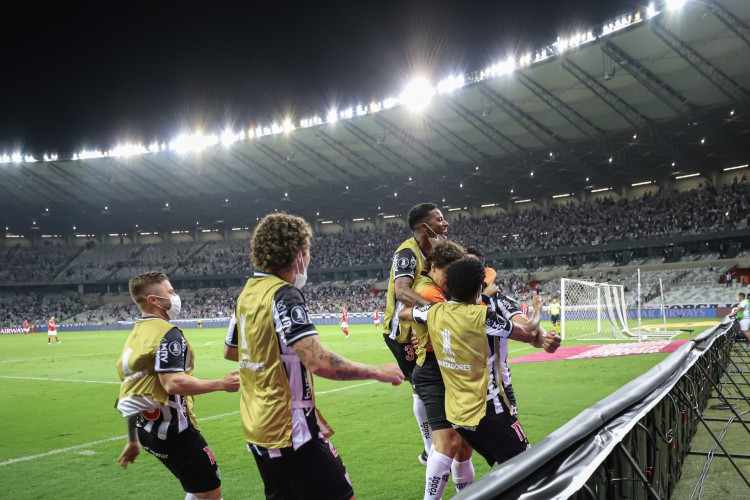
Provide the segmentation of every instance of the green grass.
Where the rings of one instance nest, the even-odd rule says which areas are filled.
[[[73,498],[184,498],[179,484],[164,467],[145,452],[126,470],[120,470],[115,461],[124,444],[125,424],[114,407],[119,385],[114,366],[128,332],[63,332],[59,335],[64,344],[47,346],[46,334],[0,336],[0,418],[3,423],[0,453],[0,482],[3,486],[3,498],[22,499]],[[315,378],[318,406],[336,433],[332,440],[346,463],[357,497],[367,499],[421,498],[425,470],[416,460],[423,447],[412,412],[411,388],[405,384],[399,387],[369,382],[338,382]],[[512,365],[513,379],[524,428],[533,444],[587,408],[664,359],[665,355],[643,355],[602,359]],[[203,431],[221,466],[225,498],[263,498],[263,488],[253,460],[245,449],[238,412],[239,394],[215,393],[196,397],[196,412]],[[346,342],[336,326],[319,328],[325,346],[354,360],[372,363],[392,362],[392,356],[372,326],[351,325],[352,338]],[[222,358],[224,329],[185,330],[196,352],[196,377],[219,378],[235,366]],[[478,479],[488,471],[487,464],[479,457],[474,459]],[[531,353],[526,349],[512,352],[513,356]],[[523,344],[512,344],[511,349],[524,349]]]

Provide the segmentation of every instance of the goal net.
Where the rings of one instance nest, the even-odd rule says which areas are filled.
[[[628,322],[628,310],[626,306],[624,286],[605,283],[599,283],[561,278],[561,335],[563,339],[598,340],[606,340],[631,339],[638,336],[637,327],[635,332],[631,332]]]

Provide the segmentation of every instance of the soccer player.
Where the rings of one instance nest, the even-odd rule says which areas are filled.
[[[379,310],[377,309],[374,310],[373,319],[376,330],[380,331],[380,321]]]
[[[181,302],[165,274],[158,272],[147,272],[129,280],[129,291],[141,314],[126,342],[116,367],[122,382],[116,407],[128,421],[128,442],[118,460],[123,469],[136,460],[142,446],[164,464],[180,482],[187,494],[186,499],[218,499],[222,497],[219,469],[214,455],[199,430],[193,410],[193,396],[217,391],[238,392],[240,385],[237,371],[231,371],[223,379],[205,380],[192,376],[195,359],[193,349],[181,331],[168,321],[177,317],[181,308]]]
[[[51,345],[51,339],[54,335],[57,344],[62,344],[57,334],[57,328],[55,322],[55,315],[52,315],[48,321],[48,345]]]
[[[304,218],[282,213],[266,215],[255,229],[252,239],[252,255],[254,267],[258,270],[247,282],[237,301],[236,310],[237,329],[228,332],[224,350],[225,358],[239,362],[241,385],[240,411],[248,450],[253,456],[264,483],[266,498],[297,498],[350,499],[354,494],[343,461],[328,439],[332,432],[316,407],[312,374],[336,380],[356,380],[371,379],[398,385],[404,380],[403,372],[394,364],[374,366],[353,362],[326,349],[321,343],[300,289],[305,285],[310,259],[310,240],[313,232]]]
[[[553,352],[559,347],[560,338],[555,335],[543,335],[538,330],[539,313],[535,314],[534,321],[522,325],[512,323],[487,306],[477,304],[483,288],[484,268],[476,259],[464,258],[449,265],[446,275],[446,284],[452,301],[407,309],[398,313],[401,319],[414,321],[426,325],[446,388],[445,407],[447,419],[463,438],[492,465],[509,459],[528,448],[528,441],[518,420],[510,411],[510,405],[497,379],[497,368],[492,377],[490,367],[497,363],[497,355],[489,356],[488,337],[508,337]],[[441,457],[448,464],[451,457]],[[434,495],[439,497],[442,491]]]
[[[522,299],[519,305],[519,307],[520,311],[524,318],[528,319],[529,318],[531,313],[530,308],[527,303],[525,299]]]
[[[396,359],[407,381],[411,382],[411,373],[416,361],[414,349],[410,341],[411,329],[408,324],[400,327],[398,313],[401,308],[417,305],[426,305],[427,302],[411,289],[413,284],[425,267],[425,259],[432,251],[435,246],[446,239],[448,223],[443,217],[442,213],[434,203],[423,203],[413,206],[408,215],[408,224],[413,236],[402,243],[397,249],[393,257],[386,298],[383,334],[385,342]],[[428,451],[433,444],[424,405],[415,391],[413,397],[413,411],[419,427],[424,446],[422,453],[417,457],[421,464],[426,465]]]
[[[748,301],[745,294],[740,292],[738,295],[738,305],[731,310],[730,316],[736,316],[739,321],[741,331],[747,341],[745,348],[750,349],[750,310]]]
[[[430,428],[432,432],[433,444],[428,456],[426,467],[425,498],[429,498],[444,490],[448,473],[451,473],[456,491],[460,491],[473,482],[475,473],[471,460],[472,448],[452,427],[445,417],[445,387],[426,326],[414,323],[413,330],[418,342],[417,351],[417,361],[412,373],[412,381],[417,394],[424,403]],[[445,288],[445,275],[448,265],[466,256],[464,248],[450,240],[437,246],[426,260],[426,267],[414,282],[413,290],[430,303],[446,302]]]
[[[554,330],[559,330],[560,318],[561,309],[561,305],[558,301],[558,297],[553,297],[548,309],[553,328]]]
[[[30,328],[28,320],[24,320],[23,323],[23,330],[25,335],[29,335],[30,331]]]
[[[346,308],[342,306],[341,309],[342,313],[342,317],[339,323],[340,328],[345,335],[345,340],[349,340],[349,334],[348,325],[349,327],[348,318],[348,312]]]

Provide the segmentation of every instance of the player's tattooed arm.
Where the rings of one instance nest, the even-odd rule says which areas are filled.
[[[384,382],[388,382],[398,386],[403,380],[403,374],[396,364],[375,366],[354,362],[326,349],[320,342],[317,335],[310,335],[294,343],[292,347],[303,365],[314,374],[334,380],[355,380],[372,379]]]
[[[128,434],[128,441],[121,454],[118,458],[118,462],[122,468],[127,468],[128,464],[134,462],[139,454],[141,446],[138,438],[136,424],[136,416],[131,416],[127,418]]]

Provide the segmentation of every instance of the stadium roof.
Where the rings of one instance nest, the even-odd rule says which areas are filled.
[[[275,210],[297,213],[311,220],[347,220],[403,214],[417,201],[435,201],[448,208],[497,203],[507,207],[513,200],[547,198],[562,193],[577,193],[697,172],[709,177],[724,168],[747,163],[750,156],[750,4],[745,0],[690,1],[680,10],[662,10],[657,15],[645,8],[591,30],[570,34],[551,46],[471,74],[409,90],[396,99],[373,104],[353,103],[349,110],[322,111],[318,117],[213,136],[180,137],[169,144],[114,150],[108,155],[83,152],[77,159],[49,157],[42,161],[17,156],[0,165],[0,223],[14,234],[82,232],[92,234],[119,232],[185,230],[253,225],[256,218]],[[411,110],[412,99],[422,98],[426,107],[420,111]],[[198,151],[190,151],[196,140],[203,141]]]

